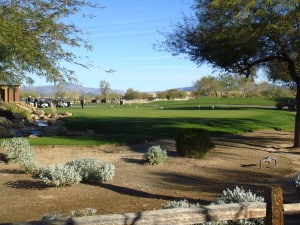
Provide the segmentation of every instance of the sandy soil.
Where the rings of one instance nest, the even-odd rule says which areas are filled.
[[[59,147],[55,146],[35,147],[37,160],[41,166],[66,162],[77,157],[98,157],[103,160],[115,164],[116,172],[113,182],[96,185],[80,184],[62,188],[49,187],[36,178],[22,172],[16,164],[7,164],[1,160],[0,165],[0,223],[39,220],[45,213],[58,212],[65,216],[69,215],[71,211],[82,211],[86,208],[93,208],[97,210],[97,214],[109,214],[114,213],[137,212],[148,210],[159,209],[169,201],[186,199],[192,202],[198,202],[202,204],[208,204],[220,197],[224,189],[233,188],[238,185],[250,190],[262,196],[266,184],[278,184],[283,187],[285,203],[300,202],[290,179],[299,172],[300,164],[300,149],[289,148],[292,144],[293,132],[273,131],[269,130],[238,135],[229,135],[217,137],[213,140],[216,147],[203,159],[190,159],[176,156],[175,144],[174,140],[162,140],[131,146],[72,147]],[[144,152],[152,145],[159,145],[168,151],[168,159],[164,164],[156,166],[145,165],[143,159]],[[276,158],[277,168],[274,161],[268,164],[263,164],[263,168],[260,168],[260,160],[267,156]]]

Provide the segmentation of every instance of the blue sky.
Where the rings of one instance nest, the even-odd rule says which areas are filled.
[[[160,41],[164,38],[158,31],[172,31],[172,24],[181,19],[183,14],[187,14],[191,13],[190,7],[194,0],[102,0],[96,2],[106,8],[100,9],[93,9],[94,19],[89,19],[73,20],[74,24],[87,32],[86,37],[94,47],[90,53],[82,49],[75,51],[75,54],[88,56],[90,61],[94,66],[88,70],[83,68],[74,67],[78,79],[83,86],[99,88],[101,79],[109,82],[111,89],[123,90],[125,91],[129,88],[140,91],[161,91],[173,88],[192,86],[194,82],[204,76],[212,74],[212,68],[208,66],[203,66],[199,67],[192,62],[185,56],[173,56],[167,52],[163,52],[153,49],[153,44]],[[115,73],[106,73],[105,70],[114,69]],[[39,85],[43,81],[39,81],[34,84]]]

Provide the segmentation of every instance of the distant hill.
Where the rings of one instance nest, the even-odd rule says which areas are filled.
[[[193,87],[189,87],[175,88],[179,91],[192,91],[196,89],[192,86]]]
[[[67,83],[63,85],[62,90],[66,92],[78,92],[85,95],[99,95],[100,93],[100,88],[97,88],[85,87],[79,84]],[[21,91],[24,90],[31,90],[38,93],[42,96],[49,96],[54,94],[58,91],[57,90],[56,86],[52,85],[46,85],[42,86],[21,86]],[[190,91],[194,90],[194,87],[183,87],[179,88],[174,88],[180,91]],[[123,94],[127,91],[121,90],[116,90],[112,89],[111,92],[116,92],[120,94]],[[154,93],[157,91],[153,91],[150,93]]]
[[[67,83],[63,85],[62,90],[66,92],[78,92],[87,95],[95,95],[100,94],[100,88],[97,88],[85,87],[79,84]],[[49,96],[56,93],[58,91],[57,90],[56,86],[52,85],[46,85],[42,86],[25,86],[21,87],[21,91],[24,90],[31,90],[41,94],[41,96]],[[124,91],[118,90],[112,90],[112,92],[116,92],[121,94],[125,92]]]

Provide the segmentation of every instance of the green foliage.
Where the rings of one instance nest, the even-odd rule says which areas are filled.
[[[82,181],[88,183],[98,183],[112,181],[115,174],[115,167],[113,164],[109,163],[105,163],[100,160],[101,159],[95,158],[77,158],[77,159],[67,162],[66,165],[71,167],[75,169],[79,173],[82,178]]]
[[[239,1],[201,0],[196,2],[193,8],[195,14],[190,18],[185,17],[181,23],[177,23],[175,29],[170,33],[165,35],[166,39],[163,43],[164,49],[174,54],[184,54],[189,56],[192,61],[199,65],[206,63],[230,73],[240,74],[249,77],[251,74],[256,73],[259,68],[268,69],[274,81],[280,80],[299,92],[300,78],[300,66],[294,66],[300,64],[299,42],[300,36],[298,26],[300,13],[298,0],[256,1]],[[294,147],[299,147],[300,129],[300,123],[296,120],[295,129]],[[300,112],[300,107],[297,107],[297,116]],[[300,95],[296,93],[297,98]],[[298,103],[300,99],[296,99]]]
[[[186,97],[186,92],[177,90],[178,89],[171,89],[157,93],[157,97],[163,99],[173,100],[176,99],[182,99]]]
[[[53,165],[48,167],[44,167],[40,168],[40,172],[39,176],[45,184],[54,185],[57,187],[61,187],[68,186],[74,184],[78,184],[82,179],[79,172],[74,167],[67,165],[61,164],[57,164],[59,165]]]
[[[207,131],[199,129],[184,129],[179,131],[176,137],[176,150],[179,155],[184,157],[197,158],[203,158],[206,154],[213,146],[211,139],[210,133]]]
[[[157,165],[163,163],[167,158],[167,151],[162,149],[161,148],[159,145],[157,146],[151,146],[143,156],[147,163],[151,165]]]
[[[139,99],[140,97],[140,92],[135,90],[131,88],[127,89],[127,90],[124,95],[124,99],[129,100],[135,99]]]
[[[73,47],[82,47],[88,50],[92,47],[82,38],[82,31],[73,24],[67,23],[65,18],[69,17],[75,14],[84,15],[79,13],[83,8],[94,7],[94,5],[87,0],[49,1],[45,0],[35,1],[34,3],[30,0],[15,1],[1,1],[0,6],[1,15],[0,26],[0,60],[1,66],[0,70],[1,76],[1,80],[5,82],[18,83],[25,81],[31,83],[33,82],[31,74],[35,74],[39,76],[44,76],[47,80],[52,82],[63,81],[67,79],[73,80],[73,71],[66,68],[63,64],[74,63],[78,65],[85,65],[69,50]]]
[[[174,54],[187,54],[191,60],[198,64],[208,62],[229,72],[249,75],[252,69],[261,65],[266,66],[266,62],[279,61],[283,63],[297,65],[299,61],[298,43],[299,35],[298,30],[295,26],[299,17],[298,4],[298,0],[285,0],[268,2],[266,1],[233,1],[229,3],[222,1],[212,0],[214,1],[196,1],[194,9],[194,16],[189,18],[184,16],[182,23],[178,23],[173,31],[166,35],[166,40],[162,43],[162,47],[166,50]],[[299,76],[299,68],[294,68]],[[285,71],[287,71],[287,65],[285,65]],[[282,51],[275,51],[280,48]],[[294,57],[288,56],[294,55]]]

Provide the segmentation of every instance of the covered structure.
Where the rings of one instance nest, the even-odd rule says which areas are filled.
[[[12,84],[5,84],[0,82],[0,101],[5,102],[16,102],[20,101],[20,85],[16,84],[10,85]]]

